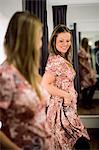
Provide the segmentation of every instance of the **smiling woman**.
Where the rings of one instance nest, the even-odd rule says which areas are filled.
[[[58,35],[56,41],[56,49],[58,50],[59,48],[59,52],[62,53],[63,56],[67,51],[69,48],[71,44],[71,35],[68,33],[61,33],[59,34]]]
[[[75,142],[80,143],[77,141],[83,141],[83,143],[84,147],[82,148],[89,150],[89,142],[88,144],[89,137],[87,131],[78,116],[77,111],[77,105],[76,107],[77,101],[77,93],[74,87],[74,81],[75,75],[76,75],[72,65],[70,57],[69,57],[72,50],[72,41],[71,43],[72,36],[71,32],[67,26],[59,24],[54,29],[51,36],[49,44],[49,55],[42,81],[42,85],[46,88],[50,95],[50,100],[48,101],[47,114],[47,121],[49,125],[51,132],[53,136],[53,142],[51,145],[51,149],[56,150],[64,150],[62,149],[71,150],[74,146],[76,147],[77,145],[77,149],[79,149],[81,145],[80,144],[75,145]]]

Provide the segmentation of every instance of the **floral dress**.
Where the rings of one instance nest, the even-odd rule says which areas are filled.
[[[4,101],[9,103],[9,104],[8,108],[4,109],[5,108],[0,108],[0,120],[2,123],[1,131],[2,131],[17,145],[24,150],[49,150],[50,140],[50,136],[49,129],[46,122],[46,116],[45,112],[46,104],[46,100],[40,101],[38,97],[35,92],[30,85],[18,71],[15,67],[6,63],[4,63],[4,64],[0,66],[0,103],[4,102]],[[40,87],[43,94],[46,98],[48,97],[48,93],[41,87]]]
[[[95,85],[96,81],[96,73],[94,69],[92,67],[91,61],[91,57],[89,53],[84,50],[86,49],[80,48],[79,52],[78,53],[78,60],[79,64],[80,78],[81,90],[83,90],[84,89],[92,86]]]
[[[59,88],[71,94],[72,98],[72,104],[69,106],[64,106],[64,102],[63,98],[56,96],[50,95],[50,100],[48,101],[47,118],[48,123],[52,134],[53,134],[53,138],[52,142],[51,147],[52,150],[71,150],[78,139],[79,138],[82,136],[87,137],[85,138],[89,139],[89,136],[77,113],[77,109],[76,105],[77,101],[77,93],[74,88],[74,82],[75,72],[71,64],[62,57],[59,55],[50,55],[48,59],[48,60],[45,71],[46,71],[54,75],[55,76],[55,80],[53,84]]]

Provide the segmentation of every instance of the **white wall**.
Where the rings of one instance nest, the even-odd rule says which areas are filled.
[[[5,58],[4,50],[3,45],[4,35],[6,31],[6,29],[8,22],[7,18],[1,14],[0,15],[0,65],[2,63]]]
[[[4,37],[8,23],[12,15],[17,11],[22,10],[22,0],[7,0],[9,1],[5,0],[0,0],[0,64],[3,62],[6,57],[5,56],[4,52],[3,43]]]
[[[69,5],[67,11],[67,26],[70,27],[72,26],[74,22],[77,23],[77,33],[80,32],[81,32],[81,38],[86,37],[88,38],[91,44],[92,48],[94,48],[94,42],[97,40],[99,40],[99,4],[86,4],[88,5],[82,4],[83,5],[78,4],[80,5]],[[79,48],[79,43],[78,46]]]
[[[53,17],[52,12],[52,5],[48,3],[47,4],[47,19],[48,29],[49,39],[53,30],[53,19],[52,15]]]
[[[9,19],[10,19],[10,18],[13,14],[14,13],[17,11],[23,10],[22,9],[22,0],[0,0],[0,12]]]
[[[78,4],[80,5],[69,5],[67,9],[67,24],[68,26],[73,23],[75,22],[77,23],[77,27],[78,31],[99,31],[99,4],[86,4],[88,5],[82,4],[83,5]]]
[[[70,3],[71,2],[67,0],[67,4],[66,1],[66,0],[65,1],[65,3],[63,3],[61,2],[65,0],[61,0],[60,2],[59,0],[57,4],[56,2],[56,5],[62,5],[62,4],[65,5],[65,4],[68,5],[67,8],[67,25],[70,29],[71,27],[72,29],[73,23],[77,23],[77,29],[78,33],[79,31],[83,33],[83,31],[85,36],[85,31],[87,35],[86,36],[88,35],[88,37],[90,36],[90,32],[93,33],[91,32],[97,33],[93,35],[95,36],[91,38],[95,38],[94,37],[96,38],[93,40],[95,40],[99,39],[99,2],[96,0],[97,1],[94,1],[98,3],[93,3],[93,1],[88,2],[90,4],[87,4],[87,2],[88,0],[86,2],[86,4],[84,0],[83,3],[79,3],[82,1],[78,0],[79,1],[75,0],[73,1]],[[48,0],[47,5],[48,24],[49,32],[49,38],[51,34],[53,29],[52,16],[52,5],[55,5],[55,3],[55,1],[49,0]],[[73,2],[73,4],[71,3]],[[89,31],[89,35],[88,33]]]

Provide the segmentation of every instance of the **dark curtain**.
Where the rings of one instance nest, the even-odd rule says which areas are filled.
[[[67,5],[62,5],[60,6],[52,6],[53,16],[53,23],[54,27],[59,24],[65,24],[66,26],[66,17],[67,9]]]
[[[76,27],[76,23],[74,23],[74,27],[72,31],[71,29],[73,37],[73,65],[76,72],[76,75],[74,83],[75,85],[75,89],[77,90],[78,94],[78,100],[79,102],[80,91],[80,87],[79,74],[79,70],[78,57],[77,43],[77,37],[76,33],[77,35]]]
[[[80,49],[81,37],[81,32],[78,32],[78,36],[79,42],[79,47]]]
[[[24,10],[27,10],[31,12],[29,13],[34,13],[41,21],[43,24],[43,37],[42,41],[43,39],[43,44],[41,52],[41,62],[40,71],[39,71],[41,75],[43,75],[45,70],[45,67],[48,55],[48,33],[47,18],[46,4],[46,0],[23,0]]]

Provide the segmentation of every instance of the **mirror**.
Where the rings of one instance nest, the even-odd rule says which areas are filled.
[[[74,21],[77,25],[77,50],[79,51],[80,44],[80,40],[85,37],[88,38],[88,39],[90,43],[91,49],[94,49],[95,47],[94,42],[95,44],[95,41],[99,40],[99,4],[94,3],[92,4],[84,4],[86,3],[80,4],[80,3],[78,4],[69,4],[67,10],[67,25],[71,28],[72,28]],[[82,105],[81,98],[82,94],[80,90],[80,99],[78,101],[78,113],[81,115],[99,115],[99,88],[96,88],[93,98],[92,103],[94,107],[89,109],[87,108],[86,110]],[[95,57],[91,51],[91,55],[92,65],[94,69],[95,70],[96,70],[95,65]],[[96,76],[97,80],[99,77],[98,73]]]
[[[83,105],[82,107],[82,104],[79,105],[78,109],[80,114],[96,115],[99,115],[99,80],[98,82],[99,78],[99,74],[97,73],[95,59],[96,55],[95,57],[95,49],[94,51],[95,45],[95,43],[98,39],[99,41],[99,31],[85,31],[81,32],[81,37],[79,38],[84,39],[82,38],[87,37],[89,41],[89,43],[91,50],[90,48],[91,63],[93,68],[96,72],[96,78],[97,82],[95,86],[96,86],[95,91],[93,87],[93,90],[94,92],[92,93],[94,93],[92,98],[92,102],[90,103],[92,103],[92,107],[89,107],[89,109],[84,107]],[[79,102],[81,103],[81,101]]]
[[[94,42],[97,40],[99,40],[99,5],[98,1],[96,4],[94,1],[88,2],[90,1],[85,2],[77,1],[78,2],[74,1],[70,2],[62,0],[61,2],[57,0],[56,1],[48,0],[47,5],[47,15],[48,21],[49,33],[49,37],[52,32],[53,26],[53,21],[51,15],[52,17],[52,5],[67,5],[67,15],[66,13],[67,26],[71,29],[73,28],[73,24],[76,23],[77,27],[77,50],[79,50],[79,32],[81,33],[81,37],[80,38],[86,37],[92,42],[93,46],[92,48],[94,48]],[[96,90],[93,98],[93,102],[96,105],[94,109],[86,109],[82,108],[78,103],[78,113],[82,115],[86,115],[99,114],[99,91],[97,90]],[[93,61],[93,66],[94,64],[94,59],[92,55]],[[95,99],[97,99],[97,103],[96,101]],[[79,99],[78,101],[80,101]]]

